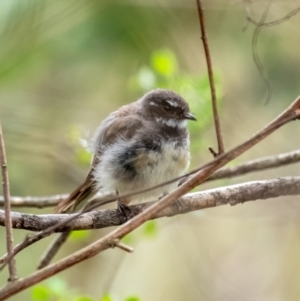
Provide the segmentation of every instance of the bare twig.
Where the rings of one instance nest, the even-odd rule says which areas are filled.
[[[105,250],[111,247],[111,242],[115,239],[120,239],[124,236],[155,216],[165,208],[172,205],[175,201],[192,189],[202,183],[215,171],[240,155],[258,143],[279,128],[291,120],[295,120],[300,118],[300,96],[287,109],[268,125],[251,138],[227,152],[220,155],[206,164],[188,180],[169,194],[165,196],[157,202],[153,204],[142,212],[128,221],[126,223],[90,245],[63,259],[58,262],[44,268],[23,279],[17,281],[8,286],[4,287],[0,292],[0,301],[13,295],[35,284],[60,272],[80,262],[92,257]],[[82,215],[78,217],[80,219]]]
[[[250,9],[248,5],[249,0],[244,0],[243,3],[244,3],[247,16],[247,20],[253,24],[257,26],[265,27],[269,27],[277,25],[284,22],[288,20],[300,12],[300,7],[298,7],[290,12],[288,14],[281,18],[270,22],[265,22],[262,24],[259,23],[261,22],[258,22],[251,17]]]
[[[116,239],[112,242],[111,246],[112,248],[117,247],[124,251],[129,252],[127,253],[131,253],[135,250],[133,248],[123,243],[118,239]]]
[[[22,197],[16,196],[11,196],[10,199],[10,203],[12,207],[33,207],[42,209],[48,207],[52,207],[56,206],[59,202],[69,196],[69,194],[64,194],[60,195],[46,196],[41,197],[29,196]],[[0,198],[0,205],[1,207],[4,203],[4,199],[1,195]]]
[[[300,162],[300,150],[296,150],[290,152],[284,153],[277,155],[265,157],[249,161],[238,165],[233,167],[224,168],[217,171],[206,181],[210,181],[220,179],[235,177],[250,173],[250,172],[254,172],[281,166],[287,165],[293,163]]]
[[[233,167],[223,168],[215,172],[213,175],[206,180],[209,181],[240,176],[253,172],[259,171],[276,167],[279,167],[298,162],[300,161],[300,150],[296,150],[294,151],[288,152],[272,156],[263,157],[243,163]],[[57,195],[38,197],[29,196],[23,197],[15,196],[11,196],[10,203],[12,207],[33,207],[38,208],[53,207],[57,205],[62,199],[66,198],[70,194],[65,194],[61,195]],[[4,206],[4,198],[0,196],[0,206]],[[97,196],[94,200],[97,201]]]
[[[216,96],[213,74],[212,63],[210,54],[209,47],[206,34],[205,27],[204,15],[201,0],[196,0],[198,11],[200,26],[201,34],[201,38],[202,40],[205,53],[206,60],[210,85],[213,111],[214,119],[216,134],[218,146],[218,155],[222,154],[224,151],[224,147],[223,140],[218,112]],[[215,156],[214,152],[210,151],[214,154]]]
[[[7,252],[10,257],[13,253],[13,240],[12,225],[11,216],[10,197],[9,180],[8,176],[6,156],[3,136],[1,124],[0,125],[0,159],[2,174],[2,182],[4,198],[5,218],[6,236]],[[12,256],[8,263],[9,265],[9,281],[14,282],[17,278],[17,272],[14,258]]]

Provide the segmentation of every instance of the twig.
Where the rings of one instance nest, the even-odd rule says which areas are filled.
[[[300,161],[300,150],[293,151],[271,156],[263,157],[243,163],[233,167],[225,168],[218,170],[213,175],[206,180],[209,181],[240,176],[253,172],[259,171],[276,167],[279,167],[298,162]],[[33,207],[38,208],[53,207],[57,205],[62,199],[66,198],[70,194],[65,194],[61,195],[57,195],[38,197],[29,196],[23,197],[15,196],[11,196],[10,203],[12,207]],[[0,196],[0,206],[4,205],[4,198]],[[97,201],[97,197],[93,200]]]
[[[244,3],[247,16],[247,20],[253,24],[257,26],[265,27],[269,27],[277,25],[284,22],[288,20],[300,12],[300,7],[298,7],[290,12],[288,14],[281,18],[270,22],[264,22],[263,24],[259,24],[261,23],[256,21],[251,17],[249,6],[248,8],[248,4],[249,0],[244,0],[243,3]]]
[[[3,136],[1,123],[0,126],[0,159],[2,174],[2,182],[4,198],[5,218],[6,238],[7,252],[10,257],[13,253],[13,240],[12,225],[11,216],[10,197],[9,180],[8,176],[6,156]],[[14,258],[12,256],[8,263],[9,265],[9,275],[10,275],[8,280],[11,282],[17,280],[17,272]]]
[[[48,207],[52,207],[56,206],[59,202],[69,196],[69,194],[64,194],[60,195],[46,196],[41,197],[29,196],[22,197],[16,196],[11,196],[10,199],[10,203],[12,207],[33,207],[41,209]],[[1,195],[0,198],[0,205],[1,207],[4,203],[4,199]]]
[[[203,10],[201,2],[201,0],[196,0],[197,4],[199,18],[201,34],[201,38],[202,40],[205,53],[206,60],[208,72],[212,101],[212,103],[214,119],[216,134],[218,146],[218,155],[222,154],[224,151],[224,147],[223,140],[220,123],[218,112],[215,88],[213,74],[212,63],[210,54],[209,47],[206,34]]]
[[[210,181],[220,179],[235,177],[250,173],[250,172],[254,172],[281,166],[287,165],[293,163],[300,162],[300,150],[297,150],[285,153],[277,155],[260,158],[243,163],[233,167],[224,168],[217,171],[206,181]]]
[[[58,262],[44,268],[23,279],[18,280],[10,285],[3,288],[0,292],[0,301],[13,295],[76,264],[94,256],[110,247],[111,242],[115,239],[120,239],[124,236],[155,216],[165,208],[173,204],[178,199],[192,189],[202,183],[215,171],[240,155],[258,143],[279,128],[290,121],[295,120],[300,118],[300,96],[287,109],[268,125],[251,138],[227,152],[220,155],[206,164],[188,180],[176,189],[146,209],[141,213],[131,219],[121,226],[90,245],[63,259]]]
[[[135,250],[133,248],[123,243],[118,239],[116,239],[112,242],[111,246],[112,248],[117,247],[124,251],[129,252],[127,253],[131,253]]]

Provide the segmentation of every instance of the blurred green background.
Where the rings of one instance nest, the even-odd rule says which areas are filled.
[[[209,146],[216,147],[205,62],[201,40],[195,1],[173,0],[72,1],[68,0],[0,0],[0,118],[4,134],[12,195],[28,195],[41,196],[71,192],[84,178],[88,169],[89,156],[80,144],[80,139],[88,137],[109,112],[140,97],[146,91],[155,87],[168,87],[183,95],[200,122],[191,124],[192,168],[210,159]],[[249,203],[232,208],[223,207],[150,222],[124,239],[136,250],[130,255],[116,249],[109,250],[60,274],[54,278],[11,298],[11,300],[95,300],[112,301],[207,300],[211,301],[246,300],[282,301],[300,300],[299,197]],[[215,74],[226,150],[246,139],[278,114],[300,94],[300,14],[281,24],[262,30],[258,40],[258,51],[273,87],[273,94],[269,103],[265,104],[267,89],[252,59],[251,43],[254,27],[247,23],[243,1],[204,1],[207,30]],[[299,148],[299,123],[290,123],[231,164],[262,156],[274,154]],[[20,278],[35,270],[38,259],[51,239],[47,239],[27,249],[16,257]],[[233,180],[225,180],[203,185],[201,189],[252,180],[299,174],[299,163],[291,166],[265,172],[261,172]],[[88,232],[78,232],[59,254],[56,259],[71,253],[111,230],[111,229]],[[279,19],[297,7],[297,1],[273,1],[267,21]],[[267,1],[255,1],[250,4],[254,19],[259,20]],[[25,238],[25,231],[14,231],[16,243]],[[1,227],[1,255],[5,252],[5,233]],[[9,274],[5,271],[0,274],[0,286],[4,285]],[[46,213],[52,210],[24,209],[25,212]]]

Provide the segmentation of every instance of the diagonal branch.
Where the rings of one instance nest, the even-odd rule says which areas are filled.
[[[5,149],[2,130],[1,123],[0,125],[0,159],[2,174],[3,193],[4,197],[5,219],[6,235],[7,253],[11,256],[13,253],[13,241],[12,224],[11,218],[10,195],[9,182],[8,175],[6,157]],[[14,282],[17,278],[17,272],[14,258],[10,257],[9,263],[9,281]]]

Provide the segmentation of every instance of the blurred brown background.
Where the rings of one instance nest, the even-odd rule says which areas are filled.
[[[210,111],[209,97],[202,98],[207,102],[199,108],[197,104],[202,95],[196,84],[206,78],[206,66],[201,41],[195,1],[177,0],[130,0],[114,1],[28,0],[24,1],[0,0],[0,118],[4,133],[12,195],[28,195],[41,196],[71,192],[83,179],[88,169],[89,158],[80,145],[79,140],[88,136],[108,113],[127,103],[137,99],[149,88],[168,84],[169,77],[173,88],[187,99],[200,122],[201,128],[192,129],[192,168],[211,158],[207,146],[216,146]],[[135,250],[132,256],[115,249],[107,251],[58,275],[56,281],[66,288],[63,297],[54,297],[50,300],[74,300],[74,295],[87,295],[99,301],[106,292],[115,300],[123,300],[131,294],[143,301],[180,300],[226,301],[231,300],[297,301],[300,296],[300,248],[299,197],[254,202],[235,207],[222,207],[159,220],[134,232],[126,239]],[[204,1],[206,24],[214,68],[217,76],[225,144],[227,149],[246,139],[273,118],[300,94],[300,14],[279,25],[263,29],[258,40],[258,52],[274,89],[271,100],[265,105],[267,89],[253,61],[251,43],[254,27],[246,22],[246,13],[242,1]],[[291,123],[242,156],[235,163],[250,159],[296,149],[300,146],[300,129],[298,123]],[[16,257],[19,273],[22,278],[36,268],[38,258],[51,240],[47,239],[29,248]],[[265,179],[288,175],[299,175],[299,163],[291,166],[265,172],[261,172],[237,179],[206,184],[201,189],[257,179]],[[279,19],[299,6],[299,1],[273,1],[267,21]],[[69,254],[106,233],[109,229],[94,232],[80,239],[75,237],[59,254],[56,259]],[[164,53],[175,66],[176,72],[157,75],[153,69],[153,56],[158,51]],[[259,20],[268,1],[255,1],[250,5],[254,19]],[[33,291],[29,289],[10,300],[31,300]],[[25,237],[25,231],[15,231],[15,244]],[[5,235],[2,227],[0,253],[5,253]],[[0,285],[4,284],[8,276],[7,271],[0,273]],[[25,212],[46,213],[52,210],[25,209]],[[184,80],[185,87],[175,84]]]

